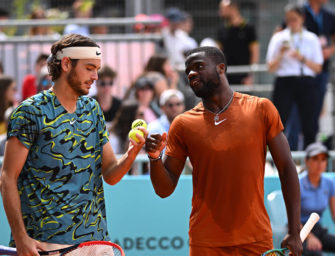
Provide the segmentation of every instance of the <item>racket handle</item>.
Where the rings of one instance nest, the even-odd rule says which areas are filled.
[[[308,235],[316,223],[319,221],[320,217],[318,214],[313,212],[310,216],[309,218],[303,227],[300,232],[300,236],[302,243],[306,239]]]

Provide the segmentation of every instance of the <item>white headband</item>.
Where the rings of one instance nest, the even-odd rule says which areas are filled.
[[[79,46],[75,47],[70,47],[64,48],[56,53],[56,57],[59,61],[60,60],[65,57],[68,57],[72,59],[101,59],[101,51],[99,47],[82,47]]]

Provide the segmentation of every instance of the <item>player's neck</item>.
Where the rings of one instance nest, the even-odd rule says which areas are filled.
[[[234,92],[233,91],[229,86],[226,90],[223,90],[219,92],[210,98],[203,99],[203,104],[205,108],[206,109],[213,113],[217,113],[221,111],[225,108],[231,103],[233,96]]]
[[[65,109],[70,113],[72,113],[76,111],[76,107],[78,96],[78,95],[74,93],[73,89],[69,86],[65,86],[65,83],[61,83],[60,81],[56,81],[52,89],[56,96],[58,100]]]

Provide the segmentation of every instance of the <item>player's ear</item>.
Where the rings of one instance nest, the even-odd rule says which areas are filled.
[[[226,65],[223,63],[221,63],[217,65],[218,67],[218,71],[221,75],[221,73],[225,73],[226,69]]]
[[[72,66],[72,63],[70,59],[71,58],[65,57],[63,58],[62,58],[61,62],[61,66],[64,71],[69,71]]]

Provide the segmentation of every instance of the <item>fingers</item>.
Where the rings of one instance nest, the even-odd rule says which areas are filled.
[[[157,134],[153,134],[149,136],[146,140],[145,147],[146,152],[152,157],[155,158],[159,156],[161,152],[165,147],[167,143],[167,134],[165,133],[161,134],[163,135]]]
[[[137,140],[136,142],[133,138],[129,138],[129,140],[133,146],[137,147],[138,146],[142,147],[145,143],[145,139],[146,139],[148,135],[148,131],[143,127],[137,127],[139,128],[135,128],[142,132],[137,132],[135,135]]]

